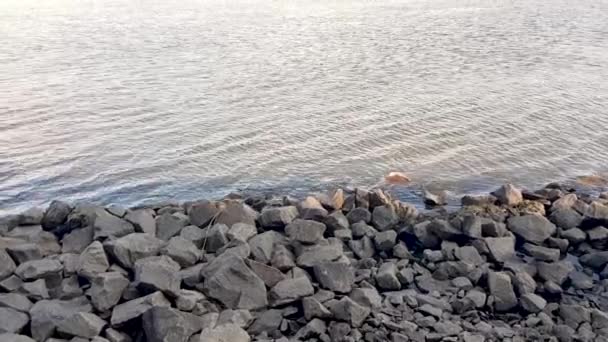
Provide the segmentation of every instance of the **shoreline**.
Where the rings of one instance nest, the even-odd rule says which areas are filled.
[[[0,317],[7,322],[5,330],[41,341],[50,337],[65,338],[80,337],[97,341],[161,340],[203,342],[298,341],[478,341],[505,340],[518,341],[550,339],[608,341],[608,230],[608,193],[585,192],[568,185],[553,183],[535,191],[523,191],[507,183],[491,194],[461,197],[461,206],[443,208],[447,194],[428,190],[422,197],[433,209],[420,211],[417,206],[395,199],[382,189],[339,189],[298,199],[287,196],[247,197],[235,193],[217,201],[203,200],[125,208],[118,206],[74,205],[54,200],[47,209],[32,208],[20,214],[0,217]],[[16,341],[17,336],[0,334],[0,338]]]

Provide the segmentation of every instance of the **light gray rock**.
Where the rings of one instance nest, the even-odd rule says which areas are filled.
[[[322,288],[336,292],[343,293],[347,293],[351,291],[355,276],[353,268],[348,264],[341,262],[324,262],[315,265],[313,268],[315,277]]]
[[[56,228],[60,225],[66,222],[68,216],[72,210],[71,206],[65,202],[53,200],[45,212],[43,217],[41,221],[41,224],[44,230],[52,230]]]
[[[104,245],[109,254],[117,260],[120,265],[131,270],[133,268],[136,261],[143,258],[158,255],[166,242],[144,233],[134,233],[118,239],[106,242]]]
[[[472,246],[465,246],[457,248],[454,252],[454,255],[456,259],[472,265],[480,265],[484,263],[484,260],[476,249]]]
[[[9,255],[4,249],[0,249],[0,280],[3,280],[11,276],[16,269],[16,266],[13,260]]]
[[[271,288],[284,279],[285,279],[285,275],[278,269],[274,267],[268,266],[268,265],[251,260],[247,260],[247,262],[252,271],[261,279],[262,279],[267,287]]]
[[[135,231],[134,226],[127,221],[111,214],[104,210],[96,211],[96,214],[93,225],[94,233],[94,240],[101,240],[109,238],[119,238],[132,233]]]
[[[373,310],[379,309],[382,305],[382,298],[378,292],[375,287],[362,287],[360,288],[356,288],[352,290],[349,296],[352,300],[363,306],[367,307]]]
[[[558,261],[560,256],[560,249],[549,248],[528,243],[524,243],[523,250],[529,255],[533,257],[537,260],[544,261]]]
[[[328,261],[335,261],[343,255],[343,248],[341,242],[337,241],[337,243],[333,243],[333,242],[328,245],[314,245],[306,250],[299,254],[296,260],[297,265],[301,267],[312,267],[317,264]]]
[[[305,320],[309,321],[314,318],[326,319],[332,316],[331,312],[321,303],[314,297],[306,297],[302,299],[302,304]]]
[[[562,303],[559,307],[559,315],[564,321],[567,325],[571,327],[576,329],[582,322],[591,322],[591,312],[586,308],[580,305],[574,304],[566,304]]]
[[[299,214],[298,209],[294,206],[285,206],[283,207],[272,207],[264,208],[261,213],[259,220],[262,227],[269,229],[282,229],[293,221],[297,218]]]
[[[325,224],[316,221],[308,220],[297,219],[285,226],[285,231],[288,237],[292,240],[298,241],[302,243],[309,244],[314,244],[323,239],[323,235],[326,229]]]
[[[205,230],[193,225],[190,225],[183,228],[180,232],[179,236],[187,240],[192,242],[198,249],[202,248],[204,242],[206,237],[206,232]]]
[[[538,272],[538,276],[542,279],[546,281],[551,281],[559,285],[563,284],[567,280],[570,273],[574,271],[574,266],[571,262],[566,260],[561,260],[563,261],[549,263],[545,262],[540,262],[537,264]]]
[[[154,237],[156,233],[156,221],[152,210],[144,209],[140,209],[138,210],[128,211],[124,217],[124,219],[131,223],[134,227],[135,231],[141,233],[145,233]]]
[[[197,291],[181,289],[176,300],[176,306],[179,310],[184,311],[192,311],[195,307],[197,303],[206,299],[206,297],[201,293]]]
[[[109,268],[110,264],[102,244],[98,241],[95,241],[88,246],[80,255],[79,260],[79,265],[77,271],[77,273],[79,276],[91,279],[96,275],[104,272]]]
[[[502,187],[491,193],[500,203],[506,205],[510,206],[514,206],[519,204],[523,202],[523,196],[521,190],[520,190],[511,184],[506,184],[502,186]]]
[[[381,205],[383,206],[378,206],[373,209],[372,219],[371,221],[373,226],[380,231],[386,231],[395,227],[399,222],[399,218],[397,214],[392,205]]]
[[[514,273],[512,278],[512,282],[517,292],[521,295],[528,293],[534,293],[537,287],[536,282],[532,276],[528,273],[523,271],[518,271]]]
[[[508,219],[508,229],[526,241],[539,244],[556,233],[556,226],[544,217],[537,215],[525,215],[523,216],[515,216]]]
[[[283,280],[275,285],[269,292],[269,299],[272,306],[277,306],[292,303],[297,301],[304,297],[313,295],[314,289],[310,281],[306,276],[293,279],[289,278]]]
[[[188,213],[191,224],[198,227],[203,227],[208,225],[216,215],[218,215],[221,209],[218,206],[216,202],[211,202],[206,200],[198,201],[190,206]]]
[[[217,258],[204,268],[202,272],[205,280],[203,287],[206,294],[210,297],[220,301],[229,308],[234,309],[243,309],[254,310],[267,306],[267,294],[265,284],[245,263],[242,259],[233,254],[225,254]]]
[[[143,314],[142,319],[142,325],[148,342],[164,342],[168,341],[175,342],[187,342],[192,335],[201,330],[201,326],[204,320],[201,317],[188,313],[173,309],[169,307],[152,307]]]
[[[42,253],[40,249],[36,244],[32,243],[26,243],[13,246],[9,246],[5,249],[8,253],[17,264],[23,263],[27,261],[42,259],[43,257]]]
[[[96,310],[103,312],[112,309],[120,300],[123,293],[129,285],[129,280],[120,273],[118,272],[107,272],[98,274],[91,279],[91,286],[88,292],[92,303]]]
[[[427,189],[423,189],[423,198],[424,204],[425,204],[429,206],[439,206],[447,204],[447,192],[445,191],[430,191]]]
[[[494,303],[494,308],[498,311],[507,311],[515,307],[519,303],[513,289],[509,275],[503,272],[488,272],[488,285],[491,295],[495,298]]]
[[[76,312],[90,312],[93,308],[83,296],[69,300],[43,300],[36,302],[29,312],[31,319],[30,329],[31,331],[31,336],[38,341],[43,341],[52,336],[57,326],[64,320],[71,316]]]
[[[111,325],[114,327],[120,326],[140,316],[153,307],[169,307],[172,305],[161,292],[156,292],[146,296],[137,298],[127,302],[118,305],[113,308],[111,319]]]
[[[230,228],[237,223],[243,223],[254,226],[257,218],[257,212],[253,209],[247,205],[243,203],[233,202],[228,202],[221,210],[217,217],[215,221],[216,224],[224,224]]]
[[[348,297],[344,297],[334,304],[330,309],[336,319],[350,323],[354,327],[360,327],[372,311],[370,309],[359,304]]]
[[[236,223],[229,229],[226,235],[230,240],[238,239],[242,241],[247,242],[251,238],[257,234],[257,230],[255,226],[250,225],[243,223]]]
[[[236,325],[230,324],[223,325],[213,328],[207,328],[203,330],[197,342],[250,342],[251,340],[248,333],[240,327]]]
[[[50,299],[50,295],[46,283],[45,279],[39,279],[32,282],[25,282],[21,285],[21,289],[28,297],[35,301],[43,299]]]
[[[22,287],[23,282],[20,278],[15,275],[13,275],[1,281],[0,282],[0,290],[1,290],[8,292],[12,292],[17,290]],[[1,249],[0,252],[2,251]]]
[[[24,313],[11,308],[5,307],[0,307],[0,322],[2,322],[0,325],[0,333],[20,333],[25,326],[29,323],[29,316]]]
[[[216,326],[219,326],[229,324],[233,324],[238,326],[242,328],[247,328],[253,320],[253,316],[251,314],[249,310],[242,310],[244,309],[236,310],[229,309],[227,310],[223,310],[220,314],[217,320]]]
[[[57,328],[59,332],[73,336],[88,338],[92,338],[99,335],[100,332],[107,323],[95,314],[84,312],[80,312],[74,314],[59,322]]]
[[[481,308],[485,306],[486,304],[487,296],[485,292],[477,288],[475,288],[469,291],[468,291],[464,298],[470,299],[474,304],[476,308]]]
[[[263,333],[272,333],[275,331],[279,330],[279,327],[282,321],[283,315],[282,310],[271,309],[260,312],[256,317],[255,320],[252,324],[247,330],[253,335],[257,335]]]
[[[0,307],[4,307],[11,308],[18,311],[23,312],[29,312],[33,304],[27,297],[21,294],[15,293],[2,293],[0,296]]]
[[[462,231],[465,236],[472,238],[482,238],[482,228],[483,220],[479,217],[472,215],[465,215],[462,219]]]
[[[488,237],[483,239],[485,243],[488,248],[491,259],[496,262],[505,262],[514,257],[515,255],[515,239],[510,236],[508,237],[500,237],[496,238]]]
[[[180,288],[181,280],[178,275],[180,268],[179,264],[174,261],[170,258],[166,256],[153,256],[137,260],[135,264],[135,284],[137,284],[138,288],[146,292],[161,291],[172,294],[176,294]]]
[[[390,262],[386,262],[381,265],[376,274],[375,279],[377,284],[381,289],[388,290],[401,290],[401,285],[397,276],[397,268],[395,263]]]
[[[526,293],[520,297],[520,303],[523,309],[531,313],[537,313],[543,310],[547,304],[546,300],[539,296],[533,293]]]
[[[378,251],[387,251],[392,250],[396,243],[397,237],[397,233],[393,230],[388,230],[386,231],[382,231],[376,234],[374,238],[375,248]]]
[[[374,243],[370,237],[365,236],[359,240],[353,240],[348,243],[349,247],[355,254],[359,259],[363,259],[370,258],[374,256],[376,252]]]
[[[173,260],[177,262],[180,266],[186,268],[194,265],[202,258],[202,254],[200,250],[190,241],[180,236],[176,236],[171,238],[167,244],[161,250],[161,254],[169,256]]]
[[[59,274],[63,270],[63,266],[58,260],[52,259],[46,259],[28,261],[21,264],[14,270],[15,274],[24,280],[33,280],[50,276]]]
[[[20,225],[40,225],[42,221],[44,215],[44,211],[42,208],[38,207],[32,207],[19,214],[19,220]]]
[[[172,237],[180,234],[181,230],[189,224],[189,218],[185,215],[181,213],[176,213],[172,214],[166,213],[156,217],[156,237],[162,240],[167,241]]]
[[[111,328],[107,328],[109,329],[106,329],[105,334],[106,338],[111,342],[132,342],[132,339],[126,334],[117,330]]]
[[[295,258],[292,252],[283,245],[276,245],[272,253],[272,258],[270,262],[272,266],[284,272],[289,270],[296,266],[295,263]]]
[[[36,341],[27,336],[10,333],[0,333],[0,341],[5,342],[34,342]]]
[[[93,242],[94,235],[93,226],[88,226],[78,229],[76,229],[65,235],[62,240],[62,253],[76,253],[80,254],[85,248]]]
[[[267,263],[271,260],[273,251],[276,245],[287,245],[287,238],[282,234],[278,232],[274,231],[268,231],[257,235],[249,239],[248,243],[251,249],[251,254],[255,260],[263,263]]]

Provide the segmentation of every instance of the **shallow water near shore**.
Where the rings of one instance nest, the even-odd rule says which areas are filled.
[[[608,5],[595,1],[506,1],[447,0],[433,1],[236,1],[84,0],[5,0],[0,3],[0,212],[19,211],[58,198],[130,205],[172,199],[216,198],[237,190],[300,194],[338,185],[374,186],[391,170],[403,171],[413,178],[412,186],[398,189],[400,197],[415,199],[419,185],[429,185],[459,194],[487,192],[506,180],[528,188],[581,175],[608,171]]]

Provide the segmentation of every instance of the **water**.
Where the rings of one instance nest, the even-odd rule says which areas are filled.
[[[324,1],[110,0],[4,0],[0,2],[0,211],[16,211],[57,198],[131,204],[168,199],[217,197],[238,189],[304,192],[337,184],[374,185],[390,170],[404,171],[414,179],[414,187],[429,183],[458,193],[485,191],[506,180],[527,186],[608,170],[608,2],[592,0],[433,0]]]

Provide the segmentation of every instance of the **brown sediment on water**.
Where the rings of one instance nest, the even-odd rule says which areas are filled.
[[[222,200],[204,200],[131,208],[52,202],[47,209],[35,208],[0,220],[0,341],[43,341],[49,338],[82,338],[97,341],[153,341],[234,342],[263,341],[473,341],[608,340],[608,303],[604,278],[608,277],[608,194],[593,195],[554,183],[542,189],[527,192],[508,184],[485,196],[464,196],[458,209],[419,212],[412,203],[402,203],[383,190],[339,189],[298,200],[288,197],[247,197],[232,195]],[[425,204],[442,208],[446,193],[424,193]]]

